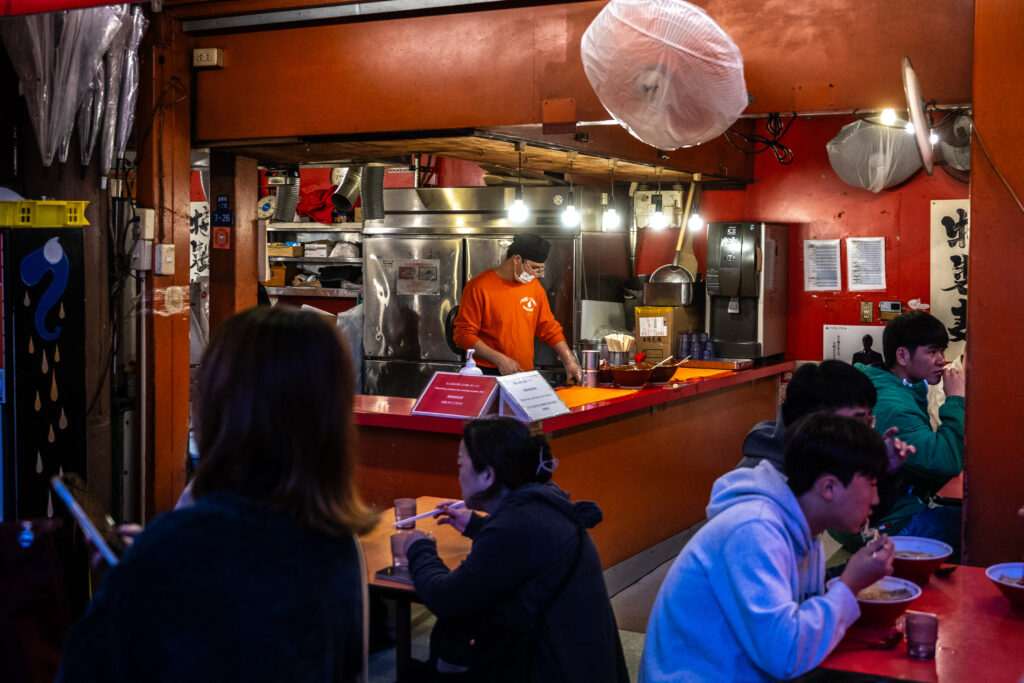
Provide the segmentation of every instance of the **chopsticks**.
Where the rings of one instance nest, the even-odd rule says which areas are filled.
[[[634,342],[634,337],[626,334],[614,333],[605,336],[605,341],[608,347],[609,352],[627,352],[632,349]]]
[[[442,510],[438,508],[433,509],[433,510],[400,520],[392,523],[395,527],[429,517],[436,516],[442,512]],[[448,506],[448,509],[454,509],[463,507],[465,505],[464,501],[458,501]]]

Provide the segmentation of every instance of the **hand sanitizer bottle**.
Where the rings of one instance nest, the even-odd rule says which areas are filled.
[[[481,369],[477,366],[473,357],[474,353],[474,350],[470,349],[466,351],[467,359],[464,367],[460,370],[459,374],[468,375],[482,375],[483,373]]]

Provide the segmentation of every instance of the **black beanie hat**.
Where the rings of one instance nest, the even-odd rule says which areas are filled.
[[[539,236],[528,233],[519,233],[514,238],[508,250],[506,258],[516,255],[520,255],[524,259],[537,263],[545,263],[551,247],[551,243]]]

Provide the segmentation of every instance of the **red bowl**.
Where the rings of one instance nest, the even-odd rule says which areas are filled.
[[[895,553],[893,568],[893,575],[902,578],[908,579],[921,586],[926,584],[936,569],[952,554],[953,550],[949,545],[937,540],[923,537],[907,536],[893,536],[889,538],[894,543]],[[901,557],[900,553],[927,553],[928,557]]]
[[[860,626],[884,627],[891,626],[921,594],[921,587],[909,580],[891,576],[887,576],[880,579],[868,588],[879,588],[889,591],[904,589],[910,591],[910,596],[902,599],[894,600],[872,600],[857,598],[862,613],[856,623]],[[835,581],[839,581],[838,577],[828,581],[827,586],[831,587]]]
[[[634,366],[613,366],[610,369],[616,384],[623,388],[642,388],[650,378],[652,373],[651,369],[645,369]]]
[[[991,580],[1010,603],[1011,610],[1024,612],[1024,585],[1015,582],[1020,580],[1024,574],[1024,562],[1011,562],[992,565],[986,569],[986,576]],[[1008,580],[1002,580],[1001,577],[1008,577]]]

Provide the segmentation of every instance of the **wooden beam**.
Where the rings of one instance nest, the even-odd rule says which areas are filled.
[[[138,205],[156,208],[155,242],[175,245],[175,274],[160,276],[147,274],[141,312],[142,330],[149,353],[139,359],[150,379],[140,387],[147,409],[139,418],[144,439],[141,445],[143,520],[172,508],[184,486],[185,462],[188,447],[189,367],[190,159],[190,54],[175,21],[165,14],[156,14],[144,40],[137,118],[138,152]]]
[[[258,168],[255,160],[215,151],[210,154],[211,184],[211,229],[209,291],[210,295],[210,316],[209,327],[211,334],[223,322],[235,313],[256,304],[256,210],[258,186]],[[230,225],[217,225],[217,215],[231,218]],[[228,234],[226,246],[219,245],[218,231]]]

